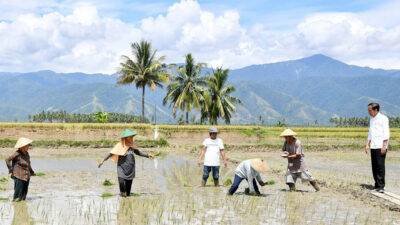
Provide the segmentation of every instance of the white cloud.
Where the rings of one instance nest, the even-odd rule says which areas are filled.
[[[326,54],[346,62],[366,66],[400,69],[400,18],[393,8],[396,4],[384,5],[377,9],[359,13],[320,13],[307,16],[291,30],[285,31],[267,29],[263,24],[256,24],[245,28],[240,22],[240,13],[235,10],[228,10],[217,13],[204,10],[197,1],[183,0],[170,6],[165,13],[157,16],[145,18],[136,25],[100,14],[96,6],[88,3],[71,4],[69,13],[61,12],[62,5],[46,0],[51,9],[38,1],[32,1],[31,5],[21,6],[0,1],[0,8],[9,7],[14,9],[8,16],[2,15],[0,19],[0,41],[0,71],[33,71],[43,69],[50,69],[62,72],[70,71],[114,73],[118,66],[121,54],[129,54],[129,43],[145,38],[150,40],[160,53],[167,56],[167,62],[182,62],[184,54],[192,52],[198,61],[206,62],[213,66],[236,68],[252,64],[258,64],[298,58],[316,53]],[[385,10],[393,19],[383,17]]]

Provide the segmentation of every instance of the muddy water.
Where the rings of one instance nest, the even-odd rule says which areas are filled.
[[[398,214],[368,206],[347,196],[325,190],[316,194],[309,186],[299,185],[300,192],[292,193],[286,192],[282,177],[268,174],[266,178],[275,180],[278,184],[260,188],[265,195],[261,197],[252,197],[243,195],[243,190],[247,185],[244,181],[241,185],[236,196],[230,197],[225,196],[228,187],[212,187],[202,188],[198,185],[201,175],[201,168],[195,165],[193,156],[170,154],[163,158],[158,160],[157,170],[152,160],[137,157],[137,176],[134,180],[133,191],[136,195],[126,200],[118,197],[118,186],[116,182],[116,165],[110,161],[104,164],[102,168],[98,170],[96,159],[92,158],[32,158],[32,163],[36,171],[44,172],[45,176],[32,178],[27,201],[22,203],[13,203],[9,201],[0,201],[0,225],[23,224],[28,221],[34,224],[60,224],[64,225],[73,224],[144,224],[267,224],[399,224]],[[12,182],[10,181],[5,192],[0,192],[0,197],[12,197]],[[233,164],[230,169],[221,168],[221,178],[232,177]],[[315,170],[320,170],[318,160],[312,157],[307,160]],[[105,188],[102,183],[105,179],[109,179],[116,184]],[[6,175],[5,164],[0,162],[0,176]],[[107,192],[113,195],[108,198],[102,198],[101,194]]]

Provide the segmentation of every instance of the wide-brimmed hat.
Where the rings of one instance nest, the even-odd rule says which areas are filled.
[[[138,135],[137,134],[137,132],[129,129],[125,129],[121,134],[120,138],[124,138],[134,136]]]
[[[30,144],[33,142],[32,140],[27,138],[22,137],[20,138],[19,138],[14,147],[14,148],[18,149]]]
[[[216,127],[212,127],[209,129],[209,133],[218,133],[218,129]]]
[[[254,158],[256,159],[251,159],[250,162],[252,168],[258,172],[263,173],[261,172],[266,172],[268,169],[267,164],[265,160],[258,158]]]
[[[298,134],[293,131],[294,130],[289,129],[285,129],[280,135],[280,137],[292,136],[296,136]]]

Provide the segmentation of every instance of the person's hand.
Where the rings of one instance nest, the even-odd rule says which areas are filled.
[[[103,164],[103,162],[102,162],[98,164],[98,168],[100,168]]]
[[[286,151],[284,151],[281,156],[281,157],[286,158],[288,157],[289,153]]]
[[[199,167],[200,166],[202,165],[202,160],[199,159],[197,163]]]
[[[266,183],[262,181],[258,183],[262,186],[265,186],[266,184]]]
[[[227,167],[227,161],[224,161],[224,167]]]
[[[152,154],[148,154],[149,159],[154,159],[156,157]]]
[[[370,148],[371,147],[367,144],[365,147],[365,153],[368,154],[368,152]]]
[[[34,172],[30,175],[32,176],[36,176],[36,173]]]
[[[385,155],[387,151],[387,149],[384,145],[381,149],[381,155]]]

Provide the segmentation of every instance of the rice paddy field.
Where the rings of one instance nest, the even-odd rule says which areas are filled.
[[[228,167],[221,167],[220,182],[221,186],[213,187],[211,179],[205,187],[201,187],[202,168],[196,164],[202,141],[207,135],[208,126],[184,126],[164,125],[156,126],[137,124],[133,125],[119,124],[28,124],[2,123],[0,129],[0,224],[135,224],[400,224],[400,206],[376,197],[370,193],[373,182],[369,156],[363,152],[367,132],[367,128],[292,127],[298,134],[304,146],[306,164],[321,187],[321,192],[315,192],[309,184],[297,182],[297,192],[289,192],[284,182],[287,162],[279,156],[282,142],[278,135],[284,129],[277,127],[237,126],[220,126],[220,136],[226,144],[226,152],[229,159]],[[109,151],[118,138],[120,131],[127,127],[139,131],[138,142],[144,152],[160,153],[156,160],[136,157],[136,177],[133,182],[133,195],[127,199],[119,197],[115,163],[107,161],[100,170],[96,165]],[[19,136],[25,136],[35,140],[31,153],[32,166],[38,175],[31,178],[27,202],[12,203],[13,182],[8,176],[4,159],[13,152],[12,145]],[[263,196],[253,196],[245,195],[246,182],[242,182],[238,191],[233,197],[225,195],[232,180],[237,162],[253,157],[260,157],[266,159],[269,165],[269,171],[261,176],[269,184],[260,188]],[[391,129],[391,145],[386,162],[386,176],[387,190],[400,195],[400,158],[399,143],[400,129]],[[154,133],[158,133],[158,140],[153,140]]]

